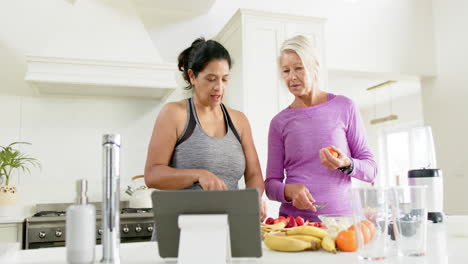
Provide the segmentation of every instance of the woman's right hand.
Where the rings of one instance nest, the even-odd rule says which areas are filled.
[[[303,210],[310,209],[315,212],[317,211],[313,203],[315,203],[315,200],[310,193],[308,189],[305,185],[301,184],[287,184],[285,187],[285,196],[286,200],[290,200],[295,207]]]
[[[228,189],[223,180],[222,180],[218,177],[209,171],[203,169],[198,177],[198,181],[201,186],[203,190],[226,190]]]

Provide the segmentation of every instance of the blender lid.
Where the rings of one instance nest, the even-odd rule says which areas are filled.
[[[442,173],[440,169],[428,169],[422,168],[424,169],[420,169],[410,170],[408,172],[408,178],[412,178],[429,177],[442,177]]]

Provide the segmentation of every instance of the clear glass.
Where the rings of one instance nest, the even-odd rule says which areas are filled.
[[[397,185],[407,185],[407,172],[410,166],[409,135],[408,131],[399,132],[391,133],[387,135],[387,144],[388,166],[388,175],[390,178],[390,182],[392,186]],[[398,183],[396,177],[398,175]]]
[[[437,167],[431,127],[429,126],[423,126],[419,127],[416,127],[411,130],[412,154],[412,159],[411,168],[419,168],[428,167],[435,168]]]
[[[387,259],[389,257],[396,255],[396,244],[392,239],[391,229],[389,229],[389,224],[394,220],[394,216],[391,204],[395,201],[392,197],[393,193],[387,188],[352,188],[353,220],[357,243],[357,252],[360,260],[369,260],[371,261]]]
[[[422,256],[426,255],[427,245],[427,218],[426,195],[426,186],[405,186],[403,187],[394,187],[392,190],[396,198],[396,226],[395,224],[396,230],[395,234],[398,247],[398,253],[402,256]]]
[[[319,215],[318,217],[321,221],[323,225],[327,228],[327,231],[331,237],[336,237],[339,232],[343,230],[347,230],[352,224],[353,226],[353,220],[352,215],[348,214],[326,214],[324,215]]]
[[[414,168],[436,168],[437,166],[432,131],[430,126],[413,125],[409,127],[397,130],[393,129],[387,130],[379,140],[381,153],[385,160],[384,164],[378,164],[382,167],[386,167],[385,174],[377,181],[383,186],[404,186],[408,185],[407,170]]]

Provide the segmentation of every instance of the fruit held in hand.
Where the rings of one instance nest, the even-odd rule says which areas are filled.
[[[327,147],[327,148],[329,152],[333,157],[338,158],[339,154],[333,147]]]

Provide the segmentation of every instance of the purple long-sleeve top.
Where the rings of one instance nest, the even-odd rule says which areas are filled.
[[[340,95],[328,94],[328,101],[318,105],[301,108],[286,108],[275,116],[270,124],[268,143],[268,158],[265,185],[265,190],[269,199],[281,202],[280,215],[301,216],[312,221],[319,221],[318,214],[351,214],[350,194],[351,177],[371,183],[377,175],[377,165],[368,146],[365,128],[356,105],[349,98]],[[308,189],[318,204],[327,203],[326,207],[316,212],[309,210],[300,210],[293,206],[291,201],[285,200],[284,191],[286,184],[304,184]],[[329,170],[320,162],[319,149],[333,145],[341,149],[347,156],[352,158],[354,163],[354,170],[348,175],[338,170]]]

